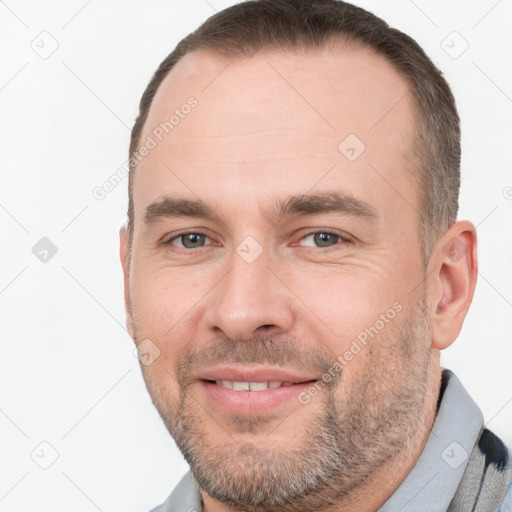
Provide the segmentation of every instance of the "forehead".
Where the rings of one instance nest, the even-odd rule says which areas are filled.
[[[205,200],[215,191],[217,196],[224,191],[225,200],[237,198],[229,192],[251,190],[256,202],[260,193],[266,196],[287,192],[294,193],[305,192],[321,180],[325,187],[343,187],[348,193],[360,195],[384,209],[392,206],[387,203],[405,196],[409,204],[418,204],[416,185],[410,169],[410,144],[415,122],[413,101],[408,82],[385,60],[368,49],[349,44],[313,52],[261,52],[249,58],[230,59],[204,51],[190,53],[181,59],[161,84],[154,98],[141,138],[142,143],[150,138],[156,144],[138,164],[134,186],[134,203],[137,211],[154,198],[178,188],[189,196],[191,192]],[[185,107],[192,97],[195,107]]]

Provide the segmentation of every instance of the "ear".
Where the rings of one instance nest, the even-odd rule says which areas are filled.
[[[457,221],[438,241],[429,262],[429,301],[431,305],[432,335],[432,348],[442,350],[446,348],[454,342],[461,330],[463,322],[473,298],[477,276],[477,249],[476,228],[468,221]]]
[[[128,239],[126,226],[124,224],[120,229],[119,233],[120,237],[120,257],[124,279],[124,300],[126,319],[126,326],[131,337],[134,338],[133,328],[131,319],[130,308],[130,295],[129,282],[130,264],[128,252]]]

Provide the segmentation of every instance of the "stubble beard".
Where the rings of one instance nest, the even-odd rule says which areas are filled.
[[[271,414],[248,418],[236,415],[220,418],[208,413],[185,385],[180,385],[179,400],[166,396],[164,388],[153,380],[149,368],[141,367],[152,399],[166,426],[189,465],[192,473],[200,488],[215,500],[227,504],[234,510],[276,512],[285,512],[301,510],[316,511],[326,510],[339,504],[350,492],[366,483],[376,471],[407,447],[421,426],[424,402],[428,392],[431,357],[427,299],[425,291],[407,318],[403,319],[391,342],[382,331],[363,349],[370,351],[365,369],[344,393],[341,401],[335,391],[343,384],[343,369],[336,386],[327,387],[313,400],[322,400],[323,414],[313,418],[303,426],[298,443],[290,439],[292,446],[277,446],[262,448],[261,437],[255,437],[255,441],[229,446],[230,434],[224,443],[213,444],[209,435],[212,422],[223,423],[225,432],[264,433],[263,440],[272,435],[272,430],[287,428],[298,430],[293,411],[288,418],[276,420]],[[279,343],[270,345],[276,353],[271,362],[287,361],[288,352],[277,355]],[[297,402],[297,408],[308,407]],[[387,347],[384,351],[378,345]]]

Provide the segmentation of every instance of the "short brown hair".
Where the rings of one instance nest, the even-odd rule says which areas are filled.
[[[130,159],[128,225],[128,241],[131,249],[134,217],[133,196],[133,181],[135,168],[131,163],[140,143],[141,136],[155,93],[166,76],[181,58],[192,51],[205,50],[230,58],[247,57],[264,50],[310,50],[321,49],[331,42],[341,40],[359,43],[385,58],[408,82],[417,109],[416,132],[413,136],[411,151],[411,171],[416,173],[421,191],[420,218],[420,239],[425,266],[439,237],[457,218],[460,181],[460,127],[454,97],[446,80],[422,49],[411,37],[392,27],[378,17],[363,9],[339,0],[249,0],[225,9],[212,16],[196,30],[183,39],[161,64],[151,79],[141,99],[139,113],[132,130],[129,153]]]

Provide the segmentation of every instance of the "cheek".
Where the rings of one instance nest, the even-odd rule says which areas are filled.
[[[348,265],[344,267],[319,269],[315,272],[297,272],[289,276],[287,283],[297,297],[301,299],[301,308],[311,321],[325,325],[327,332],[339,339],[341,343],[348,342],[366,328],[372,326],[388,309],[393,309],[393,305],[401,295],[389,273],[367,265]],[[392,310],[389,316],[394,316]]]
[[[299,330],[312,334],[315,343],[323,345],[332,355],[333,361],[340,363],[344,384],[339,389],[346,389],[369,368],[375,372],[384,355],[395,351],[396,336],[404,315],[402,303],[396,300],[398,295],[389,274],[378,273],[370,268],[355,267],[351,269],[326,269],[325,273],[318,272],[314,275],[303,273],[290,280],[290,286],[303,301]]]
[[[175,377],[175,372],[171,370],[172,366],[163,352],[151,365],[147,366],[142,365],[142,371],[146,386],[157,408],[164,418],[171,418],[177,416],[179,410],[180,392],[179,386]]]
[[[137,323],[144,336],[161,340],[174,337],[187,323],[188,317],[193,313],[194,309],[204,295],[207,284],[198,272],[176,271],[169,269],[147,269],[137,274],[132,281],[131,296],[133,308],[136,314]]]

